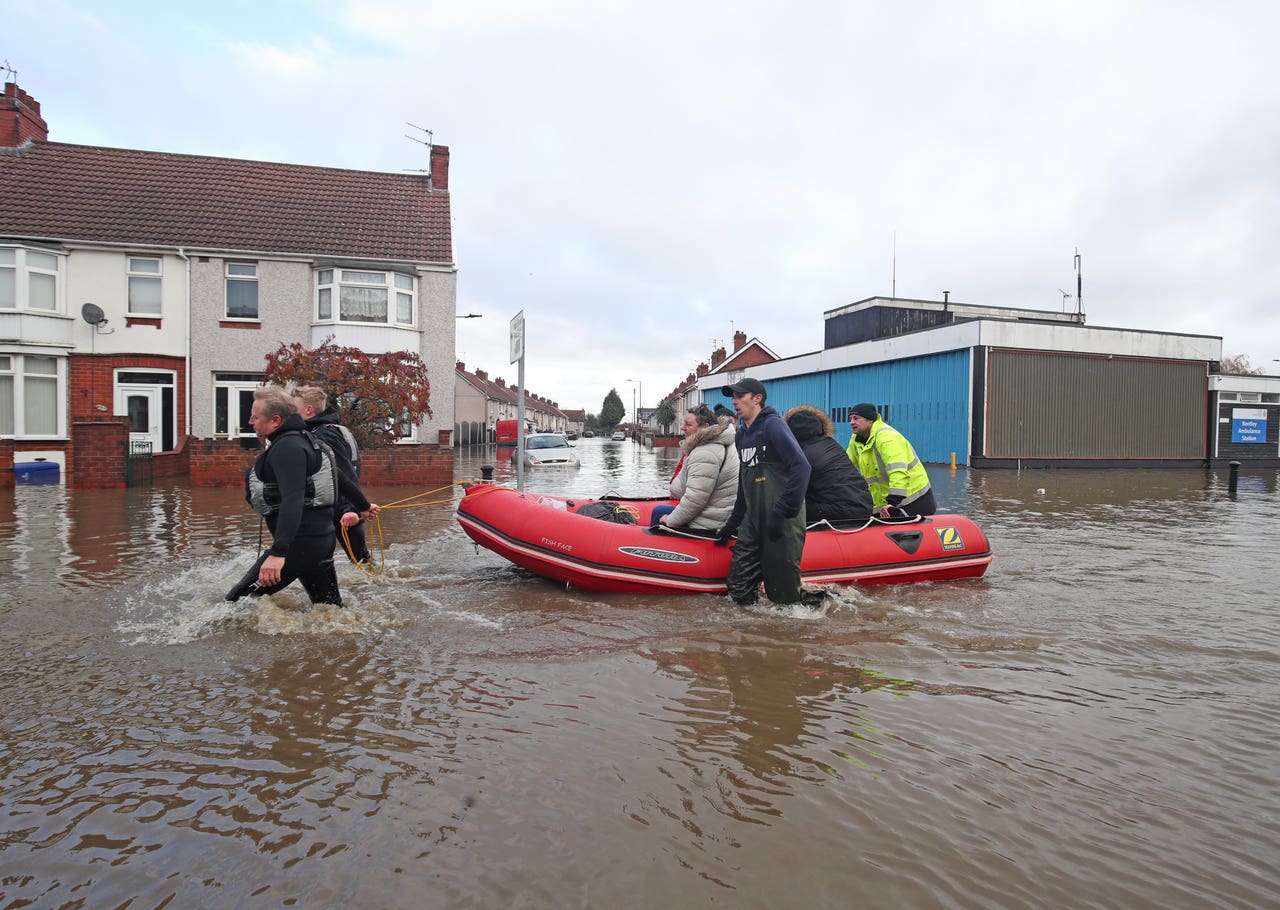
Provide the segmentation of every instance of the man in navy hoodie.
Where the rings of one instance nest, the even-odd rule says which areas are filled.
[[[806,520],[804,501],[811,467],[793,434],[774,408],[764,405],[768,394],[762,382],[747,377],[736,384],[722,387],[722,395],[731,396],[740,422],[736,443],[740,464],[738,497],[733,513],[717,535],[717,543],[724,546],[736,530],[737,536],[727,582],[729,595],[739,606],[757,603],[762,580],[770,602],[781,606],[802,602],[800,563],[804,545]]]

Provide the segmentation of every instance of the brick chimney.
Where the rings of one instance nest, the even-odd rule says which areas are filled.
[[[685,381],[687,385],[691,385],[695,383],[696,379],[695,373],[690,372],[687,377],[686,381]]]
[[[40,115],[40,104],[14,83],[6,82],[4,88],[4,94],[0,101],[0,147],[17,147],[28,139],[36,141],[48,141],[48,128],[46,122]]]
[[[475,376],[482,381],[487,381],[488,379],[487,372],[479,369],[475,370]]]
[[[432,145],[430,154],[431,182],[431,190],[448,191],[449,175],[449,146]]]
[[[727,358],[727,354],[725,348],[722,346],[713,352],[711,360],[711,369],[713,370],[719,367]]]
[[[702,377],[708,374],[709,368],[706,362],[703,362],[698,365],[697,370],[697,376]]]
[[[463,361],[460,360],[456,362],[456,371],[461,372],[465,372],[465,365]]]
[[[502,378],[497,378],[494,384],[500,388],[506,388],[505,380]]]
[[[736,331],[734,335],[734,349],[735,353],[743,348],[747,341],[747,337],[743,331]]]

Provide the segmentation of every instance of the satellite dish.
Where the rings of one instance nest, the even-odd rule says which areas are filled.
[[[81,313],[84,321],[91,325],[97,326],[107,321],[103,310],[98,306],[92,303],[85,303],[82,307]]]

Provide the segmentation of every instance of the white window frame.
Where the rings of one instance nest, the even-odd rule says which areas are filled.
[[[127,314],[132,317],[160,319],[163,313],[163,279],[164,261],[162,256],[126,256],[126,288]],[[134,303],[132,291],[135,279],[139,281],[154,281],[159,292],[158,312],[143,312],[134,309]],[[156,262],[156,271],[152,272],[138,267],[135,263],[152,261]]]
[[[65,253],[53,250],[5,244],[0,246],[0,250],[11,253],[14,262],[0,261],[0,271],[11,273],[14,290],[14,305],[10,307],[0,304],[0,312],[11,312],[26,311],[42,314],[65,314]],[[32,275],[47,275],[54,280],[54,304],[53,309],[31,305],[30,284]],[[55,266],[51,269],[32,264],[29,260],[30,254],[53,257]]]
[[[67,358],[49,355],[14,351],[2,351],[0,355],[0,376],[10,377],[12,390],[13,424],[10,432],[2,432],[7,428],[0,427],[0,437],[18,440],[66,439]],[[26,362],[27,357],[53,361],[55,369],[52,377],[56,385],[55,394],[55,424],[53,433],[26,433],[26,383],[27,379]],[[46,374],[32,374],[41,379],[47,379]]]
[[[339,325],[370,326],[385,326],[415,329],[420,281],[419,276],[402,271],[374,268],[343,267],[335,265],[315,270],[315,291],[313,313],[316,322]],[[381,289],[387,292],[385,320],[342,318],[342,292],[344,288],[357,289]],[[404,320],[400,318],[402,304],[407,305],[409,318]],[[382,280],[361,280],[361,275],[378,275]],[[408,282],[410,287],[403,287],[404,282]]]
[[[255,374],[225,372],[215,372],[211,394],[212,437],[232,439],[241,438],[252,438],[257,435],[251,430],[244,432],[239,431],[241,423],[247,423],[248,411],[243,416],[245,420],[240,420],[240,394],[246,392],[251,393],[263,387],[263,378],[259,375],[257,379],[249,378]],[[227,403],[227,427],[220,430],[218,424],[218,396],[220,390],[225,392]]]
[[[227,261],[224,266],[224,318],[230,321],[253,322],[261,322],[258,266],[258,262],[242,261]],[[230,292],[233,282],[244,284],[252,283],[254,287],[254,315],[250,316],[238,315],[232,315],[230,311]],[[233,274],[232,269],[252,269],[252,274]]]

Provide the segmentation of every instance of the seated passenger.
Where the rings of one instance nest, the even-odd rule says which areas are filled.
[[[717,419],[705,404],[688,410],[683,422],[682,460],[670,484],[670,495],[680,500],[676,506],[661,505],[652,511],[651,525],[713,530],[722,526],[732,513],[737,497],[739,461],[735,448],[735,431],[732,422],[726,418]]]
[[[873,502],[866,480],[834,439],[834,424],[822,410],[806,404],[790,409],[784,418],[812,467],[805,499],[807,521],[868,520],[873,512]]]

